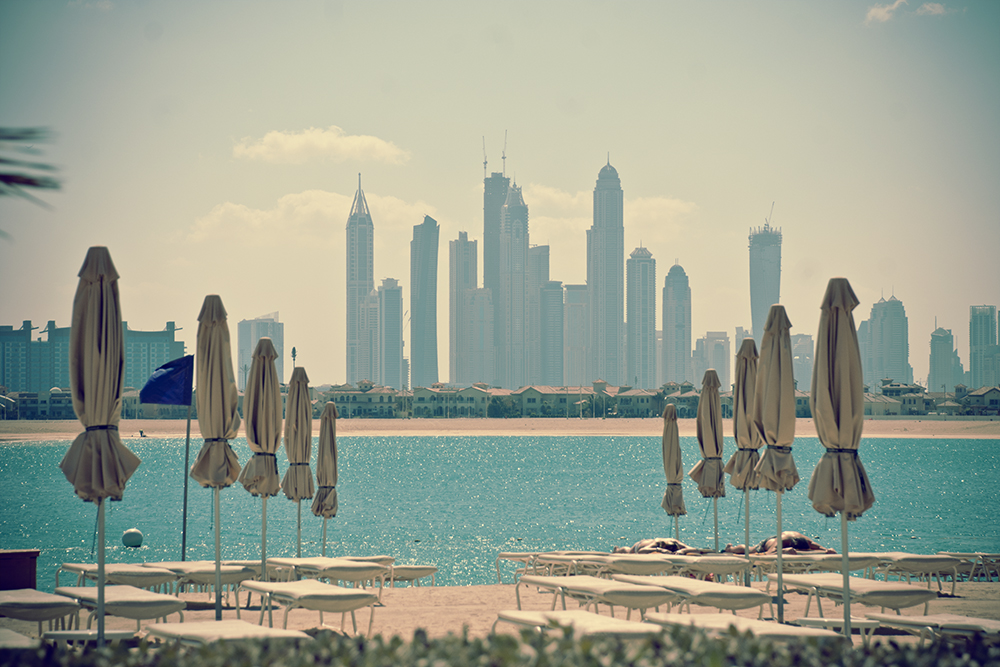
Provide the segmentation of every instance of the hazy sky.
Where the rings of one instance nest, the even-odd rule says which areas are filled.
[[[532,243],[551,245],[551,278],[569,283],[585,282],[585,230],[591,225],[594,182],[609,153],[625,189],[625,255],[642,243],[656,258],[658,288],[676,258],[691,278],[694,335],[750,325],[747,237],[775,205],[772,222],[784,232],[782,298],[796,333],[815,333],[827,278],[846,275],[862,302],[855,320],[867,319],[873,301],[896,294],[909,316],[910,358],[916,379],[925,382],[933,321],[953,331],[963,363],[968,367],[968,311],[971,304],[1000,304],[1000,2],[794,2],[197,2],[78,0],[0,3],[0,126],[51,126],[58,134],[43,156],[60,166],[65,189],[43,195],[51,210],[8,197],[0,202],[0,227],[12,238],[0,241],[0,324],[69,324],[78,271],[89,245],[108,245],[119,270],[124,317],[135,330],[159,330],[172,319],[192,352],[203,296],[218,292],[229,313],[235,352],[236,322],[278,310],[285,325],[286,376],[293,345],[313,384],[345,381],[345,226],[360,171],[376,229],[374,279],[399,278],[409,306],[409,242],[424,213],[439,220],[439,374],[447,380],[448,243],[464,230],[482,246],[483,134],[491,171],[500,170],[504,131],[508,130],[506,171],[524,188]]]

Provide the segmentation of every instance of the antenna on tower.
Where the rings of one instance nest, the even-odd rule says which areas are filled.
[[[505,162],[506,158],[505,151],[506,153],[507,135],[507,130],[505,130],[505,134],[504,143],[502,154],[503,174],[505,177]]]
[[[485,138],[483,135],[483,150],[484,160],[483,164],[484,168],[484,181],[487,176],[487,159],[485,143]]]

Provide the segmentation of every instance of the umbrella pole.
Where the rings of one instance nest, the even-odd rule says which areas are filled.
[[[847,518],[846,507],[841,511],[842,551],[842,567],[844,583],[844,594],[843,598],[844,616],[844,636],[850,641],[852,636],[850,602],[850,587],[848,537]]]
[[[103,647],[105,642],[105,507],[104,498],[98,500],[98,538],[99,542],[98,553],[98,594],[97,617],[98,624],[97,647]]]
[[[782,564],[783,543],[782,534],[782,512],[781,507],[782,495],[782,491],[778,490],[777,495],[776,511],[777,519],[776,560],[778,603],[778,623],[784,623],[784,608]]]
[[[188,481],[190,466],[190,445],[191,423],[192,405],[188,404],[187,427],[187,431],[185,453],[184,478],[184,489],[183,506],[182,529],[181,561],[186,561],[186,536],[188,505]]]
[[[714,525],[714,546],[715,552],[719,552],[718,518],[718,504],[717,506],[718,498],[713,496]]]
[[[745,531],[744,552],[749,564],[750,558],[750,540],[749,536],[750,532],[750,519],[749,521],[750,504],[749,489],[744,488],[745,506],[745,510],[744,514],[745,522]],[[748,567],[744,576],[744,585],[749,587],[751,578],[750,571],[751,568]]]
[[[214,502],[215,524],[215,598],[215,616],[217,621],[222,621],[221,592],[221,540],[220,517],[220,490],[217,486],[213,488]]]
[[[268,581],[268,576],[266,564],[266,536],[267,514],[267,495],[262,495],[262,535],[261,558],[261,563],[262,567],[261,574],[261,581],[266,582]]]
[[[297,557],[301,558],[301,501],[297,499]]]
[[[322,556],[325,557],[326,555],[326,550],[327,528],[327,517],[324,516],[323,520],[322,539]]]
[[[675,521],[675,540],[676,538],[679,542],[679,515],[675,515],[674,517]]]

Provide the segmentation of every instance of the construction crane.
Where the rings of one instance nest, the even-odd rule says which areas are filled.
[[[770,220],[773,215],[774,201],[772,201],[772,206],[769,215],[765,220],[765,226],[769,226]]]
[[[484,168],[484,181],[487,177],[487,157],[485,143],[485,138],[483,135],[483,150],[484,160],[483,164]]]

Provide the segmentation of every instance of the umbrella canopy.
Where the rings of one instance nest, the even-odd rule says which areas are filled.
[[[822,305],[810,399],[811,408],[818,436],[826,450],[813,472],[809,485],[808,495],[816,511],[831,517],[838,512],[846,512],[846,520],[853,520],[872,507],[875,500],[868,477],[858,455],[864,420],[862,363],[852,312],[859,302],[846,278],[833,278],[829,282]]]
[[[791,490],[800,480],[791,451],[796,424],[793,367],[793,358],[790,339],[791,324],[782,305],[776,303],[770,309],[763,334],[753,404],[753,424],[763,442],[767,447],[756,468],[760,487],[775,491]]]
[[[668,515],[677,517],[687,514],[684,503],[682,489],[683,473],[677,419],[676,406],[668,403],[663,412],[663,422],[662,453],[664,469],[667,481],[667,485],[661,505]]]
[[[280,486],[288,499],[295,501],[312,498],[314,493],[312,474],[309,466],[312,444],[312,406],[309,393],[309,380],[304,367],[296,367],[293,371],[287,390],[286,409],[286,418],[284,428],[285,449],[289,462],[289,466]]]
[[[267,497],[276,496],[280,488],[276,462],[276,453],[281,443],[282,415],[282,406],[279,381],[275,361],[277,353],[270,338],[264,337],[259,339],[252,356],[251,365],[245,390],[243,408],[247,443],[254,455],[240,473],[239,481],[252,495]]]
[[[105,499],[121,500],[127,481],[142,462],[120,442],[119,429],[124,358],[121,310],[117,281],[119,277],[106,247],[91,247],[80,270],[78,288],[74,299],[70,338],[70,384],[74,410],[85,429],[73,442],[59,466],[81,500],[97,502],[98,548],[98,569],[97,642],[99,646],[104,644],[105,544]]]
[[[228,441],[237,437],[241,419],[237,411],[238,393],[232,365],[231,345],[226,311],[219,295],[207,295],[198,318],[196,362],[197,410],[199,427],[204,443],[189,474],[203,487],[224,488],[234,484],[240,472],[240,464]]]
[[[724,472],[730,475],[730,485],[745,491],[758,488],[758,477],[754,469],[759,461],[759,450],[763,443],[759,433],[753,426],[751,418],[758,366],[758,355],[754,338],[745,338],[736,357],[736,379],[733,398],[733,424],[737,450],[725,466]]]
[[[85,429],[72,443],[59,466],[79,497],[86,501],[98,502],[106,498],[121,500],[127,481],[142,462],[121,443],[118,428],[123,380],[124,353],[120,302],[117,282],[118,276],[107,247],[91,247],[79,273],[78,287],[74,300],[70,339],[70,384],[74,410]]]
[[[696,427],[702,458],[690,471],[689,475],[698,485],[698,489],[703,497],[719,498],[725,496],[725,490],[722,461],[723,441],[721,402],[719,394],[720,381],[715,369],[708,369],[705,373],[697,410]]]
[[[338,412],[335,403],[327,402],[321,415],[316,474],[317,490],[312,507],[314,515],[325,518],[331,518],[336,516],[338,508],[336,485],[338,480],[337,460],[336,423]]]

